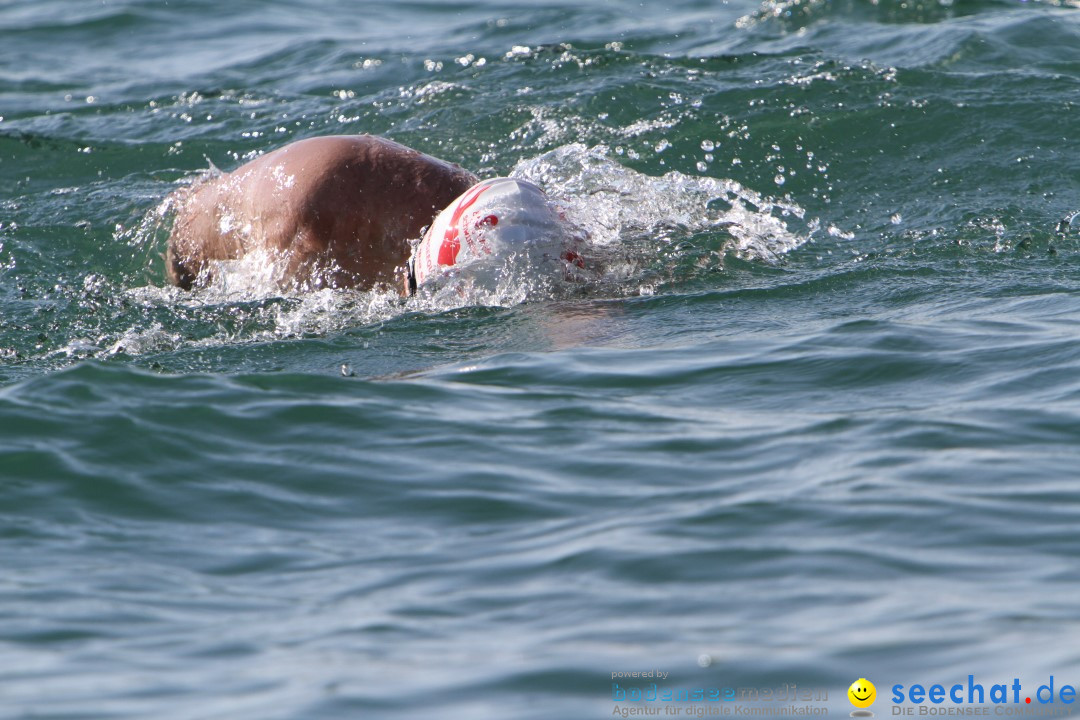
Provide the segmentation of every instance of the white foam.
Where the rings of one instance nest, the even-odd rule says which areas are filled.
[[[711,230],[721,230],[730,236],[724,248],[745,259],[774,262],[809,239],[809,233],[801,235],[788,229],[786,218],[804,219],[803,208],[788,201],[765,197],[733,180],[688,175],[673,171],[659,177],[647,175],[625,167],[611,158],[605,146],[586,147],[580,144],[570,144],[517,164],[512,174],[526,178],[540,185],[563,205],[569,219],[587,230],[593,245],[612,246],[645,236],[668,241]]]

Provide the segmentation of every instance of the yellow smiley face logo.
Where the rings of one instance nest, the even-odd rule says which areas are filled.
[[[876,688],[872,683],[864,678],[860,678],[851,685],[848,690],[848,696],[851,703],[858,708],[866,708],[873,704],[876,697]]]

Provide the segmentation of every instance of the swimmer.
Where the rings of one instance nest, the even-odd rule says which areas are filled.
[[[209,178],[173,195],[176,213],[165,256],[168,280],[186,290],[212,282],[215,265],[261,251],[280,262],[277,274],[282,285],[298,289],[400,287],[409,294],[450,267],[464,265],[513,244],[557,238],[561,219],[540,188],[524,180],[497,178],[480,183],[475,175],[462,168],[379,137],[363,135],[321,137],[298,141],[257,158],[230,173]],[[563,261],[581,262],[575,254],[564,254]],[[420,239],[414,253],[411,244]]]

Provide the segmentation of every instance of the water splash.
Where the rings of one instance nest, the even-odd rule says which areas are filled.
[[[367,291],[332,289],[283,288],[278,260],[265,253],[253,253],[240,260],[216,263],[209,284],[190,293],[154,284],[130,288],[114,287],[127,309],[120,326],[77,329],[58,356],[71,357],[159,354],[190,347],[211,347],[325,335],[383,322],[414,312],[433,314],[471,306],[514,306],[522,303],[579,297],[616,297],[664,292],[670,283],[678,283],[706,271],[721,269],[725,255],[774,264],[808,240],[818,224],[804,222],[805,211],[794,203],[764,196],[733,181],[671,172],[656,178],[626,167],[610,157],[607,146],[588,147],[575,142],[519,162],[511,173],[542,185],[565,214],[567,239],[585,259],[585,268],[546,252],[515,252],[482,269],[464,267],[411,298],[403,298],[392,287]],[[158,257],[175,197],[171,195],[150,210],[137,227],[117,233],[117,238]]]
[[[732,180],[688,175],[673,171],[657,178],[625,167],[610,157],[608,147],[601,145],[590,148],[580,144],[570,144],[517,164],[512,174],[526,178],[542,186],[565,207],[568,218],[585,229],[594,247],[632,246],[649,239],[668,244],[702,233],[721,233],[723,237],[719,255],[730,252],[743,259],[774,263],[809,239],[815,224],[808,224],[806,235],[793,232],[786,226],[789,218],[804,220],[805,210],[790,201],[768,198]]]

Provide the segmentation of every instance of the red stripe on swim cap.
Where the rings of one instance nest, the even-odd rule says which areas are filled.
[[[460,249],[460,222],[464,213],[491,185],[474,186],[459,203],[455,209],[439,250],[438,261],[439,265],[454,265]]]
[[[454,265],[456,261],[456,257],[460,249],[460,243],[458,239],[456,230],[452,235],[449,229],[447,235],[440,247],[437,263],[440,265]]]

